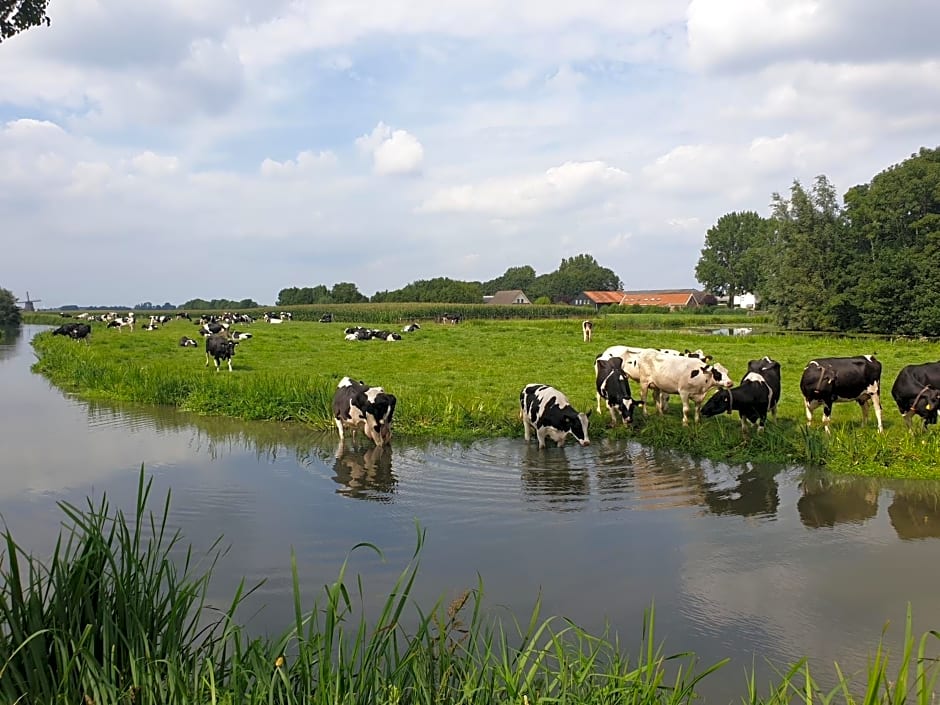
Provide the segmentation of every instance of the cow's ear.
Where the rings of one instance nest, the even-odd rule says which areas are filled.
[[[697,369],[692,371],[690,376],[693,378],[700,374],[700,370]]]
[[[706,355],[703,359],[704,361],[709,362],[714,359],[712,355]]]

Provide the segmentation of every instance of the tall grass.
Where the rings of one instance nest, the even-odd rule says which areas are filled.
[[[648,610],[638,651],[631,657],[610,630],[594,636],[566,619],[542,617],[538,599],[527,621],[501,620],[487,614],[482,581],[449,603],[440,601],[426,609],[411,602],[424,536],[419,529],[414,553],[376,614],[366,614],[363,581],[348,576],[346,563],[309,609],[303,605],[296,561],[292,560],[294,619],[280,635],[252,638],[237,621],[238,607],[252,590],[241,583],[229,605],[219,610],[205,602],[212,569],[222,552],[219,542],[200,560],[167,525],[169,493],[157,518],[147,508],[151,486],[141,471],[134,517],[112,509],[106,497],[82,509],[61,503],[67,522],[48,562],[26,554],[6,529],[0,596],[0,699],[10,703],[353,703],[362,705],[531,703],[590,703],[683,704],[696,701],[701,685],[728,661],[702,667],[693,653],[667,654],[655,635],[655,611]],[[939,669],[930,649],[939,635],[934,630],[915,638],[909,609],[900,660],[889,673],[889,656],[880,644],[859,683],[836,668],[837,687],[825,692],[812,677],[805,659],[785,670],[761,693],[752,674],[742,685],[742,703],[766,703],[933,703]],[[380,551],[369,543],[351,549]]]

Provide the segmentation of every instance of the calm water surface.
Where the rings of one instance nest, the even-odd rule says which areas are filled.
[[[355,542],[370,541],[384,550],[384,561],[365,551],[352,555],[351,570],[364,576],[368,605],[378,605],[414,550],[417,524],[428,531],[415,597],[425,607],[439,598],[450,599],[483,578],[487,605],[526,620],[539,593],[545,615],[562,615],[597,633],[609,623],[627,645],[640,642],[643,612],[655,600],[658,633],[669,652],[695,650],[706,665],[729,655],[734,661],[702,685],[709,702],[730,702],[743,693],[744,671],[755,661],[764,683],[770,675],[763,658],[780,665],[808,655],[818,676],[831,674],[834,659],[850,672],[862,668],[889,619],[888,643],[897,644],[907,604],[912,603],[917,630],[940,627],[940,484],[887,482],[830,476],[797,468],[724,465],[618,441],[540,451],[518,439],[499,439],[462,445],[447,442],[416,445],[396,439],[391,450],[349,446],[337,460],[336,437],[310,432],[301,426],[201,418],[162,408],[93,404],[67,396],[29,370],[35,358],[29,340],[41,328],[24,326],[19,336],[0,339],[0,513],[20,542],[40,554],[50,549],[63,519],[56,501],[79,503],[106,492],[116,506],[132,509],[140,465],[154,478],[155,510],[168,489],[172,491],[171,520],[198,549],[207,549],[220,534],[231,548],[214,575],[212,596],[220,605],[230,600],[239,579],[266,581],[242,618],[259,631],[280,632],[291,623],[290,554],[295,551],[308,606],[335,574]]]

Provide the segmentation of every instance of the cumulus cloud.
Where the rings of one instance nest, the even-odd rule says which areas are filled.
[[[373,160],[374,173],[381,175],[412,174],[420,171],[424,155],[423,146],[414,136],[404,130],[394,130],[380,121],[372,132],[356,139],[355,144],[362,153],[370,155]]]
[[[278,161],[268,158],[261,163],[260,170],[261,174],[266,177],[286,177],[309,173],[321,168],[334,166],[337,162],[337,156],[329,150],[316,153],[309,151],[301,151],[295,160]]]
[[[420,205],[419,212],[479,213],[492,216],[509,218],[525,216],[581,206],[599,200],[626,185],[629,176],[624,172],[601,161],[586,162],[570,162],[551,168],[536,176],[491,179],[479,184],[458,186],[441,189]]]

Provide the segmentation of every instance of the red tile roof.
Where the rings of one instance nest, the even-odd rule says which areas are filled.
[[[584,295],[596,304],[619,304],[625,293],[618,291],[584,291]]]

